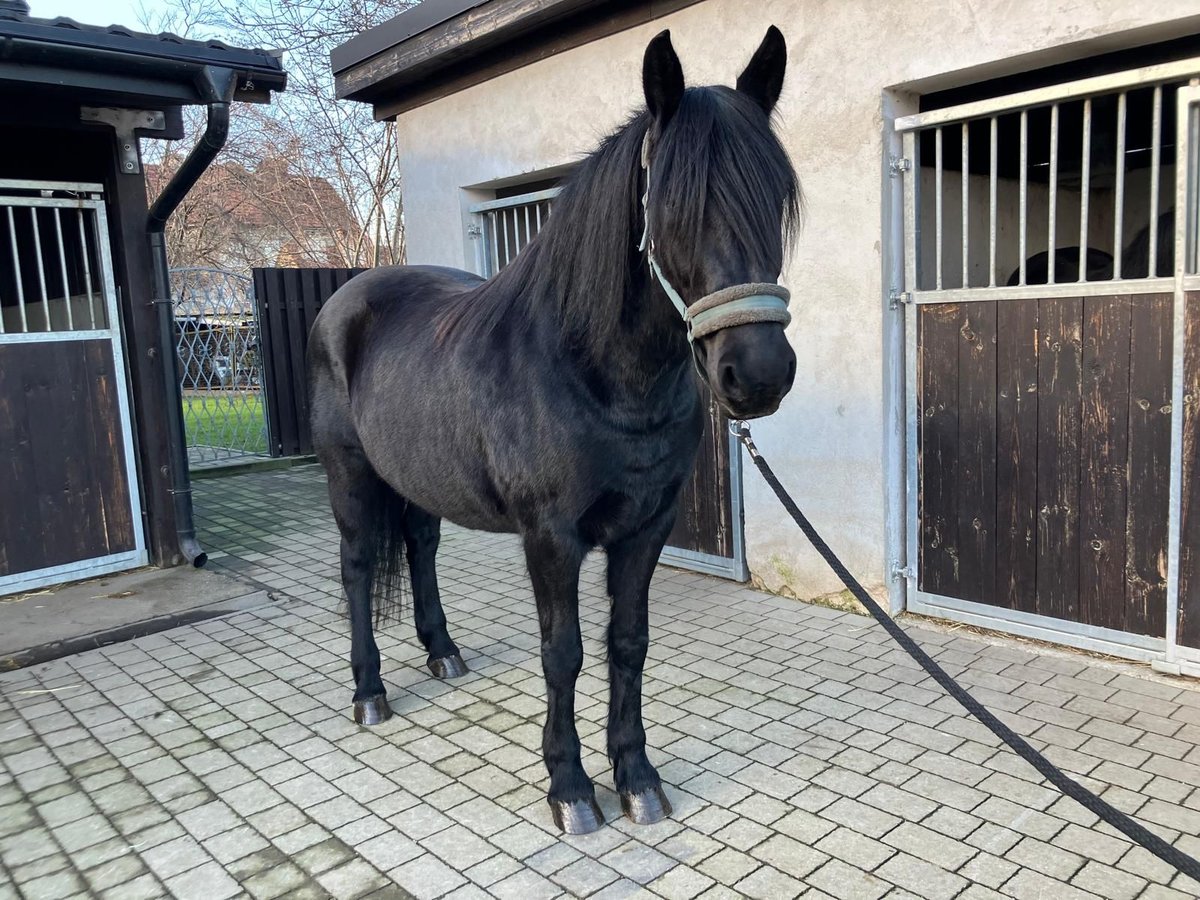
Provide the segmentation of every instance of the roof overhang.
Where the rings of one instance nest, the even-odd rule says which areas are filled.
[[[174,106],[206,103],[203,72],[207,69],[222,69],[234,72],[237,82],[234,99],[249,102],[270,102],[271,92],[285,89],[286,78],[279,55],[269,51],[234,48],[219,42],[190,41],[170,35],[146,35],[115,27],[106,28],[82,25],[68,20],[0,17],[0,90],[66,96],[85,105],[138,104],[145,106]]]
[[[653,20],[693,4],[700,0],[425,0],[421,4],[335,48],[331,55],[337,98],[373,104],[376,119],[390,119],[403,112],[561,52]]]

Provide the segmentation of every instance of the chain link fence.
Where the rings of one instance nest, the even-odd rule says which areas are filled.
[[[258,324],[251,279],[225,270],[182,267],[171,272],[179,372],[190,466],[196,468],[269,455]]]

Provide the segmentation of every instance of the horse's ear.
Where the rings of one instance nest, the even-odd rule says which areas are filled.
[[[669,30],[664,30],[650,42],[645,52],[643,70],[643,85],[648,109],[661,126],[665,125],[677,111],[684,91],[684,80],[681,64],[671,43]]]
[[[736,84],[737,90],[748,95],[769,114],[773,109],[781,93],[787,61],[787,51],[784,37],[777,27],[772,25],[744,71],[738,78]]]

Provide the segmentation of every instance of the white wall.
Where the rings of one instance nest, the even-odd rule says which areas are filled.
[[[757,441],[801,505],[851,569],[875,589],[885,585],[885,415],[883,246],[883,92],[918,80],[929,90],[1013,71],[1012,57],[1048,51],[1021,64],[1026,68],[1084,54],[1070,45],[1164,24],[1159,33],[1140,32],[1143,41],[1196,30],[1197,22],[1169,24],[1197,13],[1194,0],[1130,3],[1123,0],[927,0],[921,3],[884,3],[866,0],[709,0],[659,20],[552,57],[403,114],[400,118],[409,261],[473,268],[475,255],[466,234],[468,194],[463,188],[568,163],[589,150],[640,101],[640,66],[645,43],[668,26],[689,83],[732,83],[770,24],[779,25],[789,42],[791,65],[778,111],[780,135],[796,162],[807,197],[807,223],[781,280],[793,291],[793,321],[788,331],[800,361],[795,389],[775,416],[754,425]],[[751,466],[745,476],[748,557],[752,572],[769,587],[812,597],[841,587],[808,546]],[[1133,42],[1127,35],[1108,40],[1101,50]]]

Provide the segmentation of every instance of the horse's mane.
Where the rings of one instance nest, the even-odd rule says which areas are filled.
[[[582,160],[566,181],[543,228],[511,263],[483,285],[449,300],[438,321],[438,338],[488,336],[503,323],[527,328],[539,313],[553,309],[564,342],[602,342],[615,333],[638,274],[642,228],[640,188],[642,141],[653,120],[644,109],[602,140],[598,148]],[[671,238],[689,248],[699,248],[705,215],[723,216],[735,237],[748,245],[772,240],[782,224],[788,244],[800,217],[802,200],[798,180],[788,156],[772,132],[759,106],[733,89],[718,86],[689,88],[653,151],[650,206],[657,241],[669,222]]]

